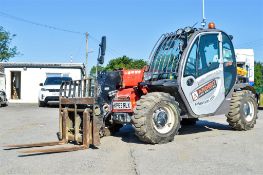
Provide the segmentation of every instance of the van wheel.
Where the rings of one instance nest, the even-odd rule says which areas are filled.
[[[153,92],[141,97],[142,98],[138,101],[134,112],[134,116],[132,118],[132,123],[135,128],[135,134],[140,140],[144,142],[153,144],[166,143],[174,140],[174,136],[177,134],[180,127],[180,111],[178,102],[176,102],[174,97],[167,93],[159,92]]]

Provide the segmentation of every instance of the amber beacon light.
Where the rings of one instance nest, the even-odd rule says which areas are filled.
[[[210,22],[208,25],[208,28],[211,29],[215,29],[215,23],[214,22]]]

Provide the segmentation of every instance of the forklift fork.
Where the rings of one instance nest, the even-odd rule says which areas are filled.
[[[99,142],[99,134],[98,134],[95,120],[91,119],[89,109],[85,109],[83,113],[83,126],[82,133],[82,144],[69,147],[48,148],[46,149],[37,149],[22,151],[19,153],[24,153],[31,154],[35,153],[40,154],[51,153],[68,152],[86,149],[88,149],[90,145],[98,146]],[[28,144],[7,145],[6,147],[9,147],[9,149],[18,149],[27,148],[40,147],[49,146],[62,145],[66,144],[70,141],[77,141],[75,140],[69,140],[69,137],[67,125],[68,112],[66,108],[63,110],[62,121],[62,141],[47,142]],[[76,138],[76,134],[75,134],[73,138]]]

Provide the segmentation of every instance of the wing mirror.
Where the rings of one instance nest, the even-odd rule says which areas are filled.
[[[101,40],[101,42],[99,46],[100,46],[100,52],[98,53],[100,53],[98,58],[98,62],[99,64],[103,64],[104,63],[104,59],[106,48],[106,36],[103,36]]]
[[[43,83],[40,83],[39,86],[43,86]]]

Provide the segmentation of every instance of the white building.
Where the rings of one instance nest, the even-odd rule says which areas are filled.
[[[248,75],[249,81],[251,85],[254,85],[254,53],[253,49],[235,49],[235,51],[237,63],[238,66],[243,68],[247,70],[248,71]]]
[[[6,90],[7,98],[9,102],[20,103],[38,103],[38,94],[41,87],[38,85],[45,82],[46,77],[55,76],[63,76],[70,77],[74,80],[79,80],[83,77],[85,72],[83,63],[74,63],[66,64],[62,63],[54,64],[32,63],[1,63],[4,68],[4,72],[6,76]]]

